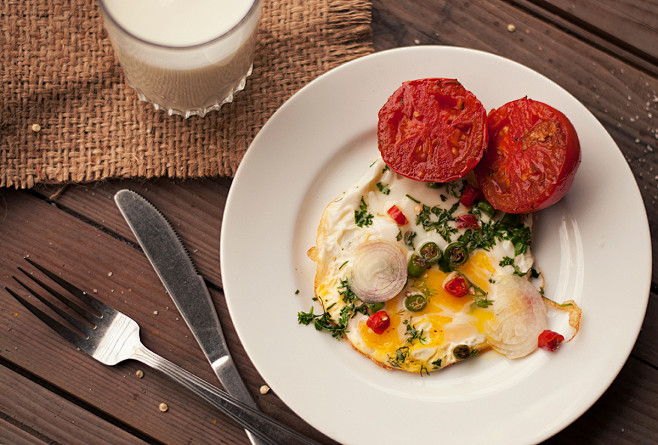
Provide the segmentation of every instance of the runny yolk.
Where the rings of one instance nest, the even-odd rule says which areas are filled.
[[[470,315],[474,316],[475,320],[473,325],[480,333],[484,333],[484,326],[487,321],[493,320],[494,316],[493,311],[483,309],[476,306],[470,314]]]
[[[443,290],[443,283],[448,274],[441,271],[436,267],[432,267],[418,282],[418,286],[430,295],[429,304],[422,310],[411,315],[414,325],[428,321],[432,329],[423,333],[424,343],[416,342],[412,345],[405,343],[406,327],[393,299],[387,303],[385,309],[390,319],[390,326],[383,334],[377,334],[367,327],[365,320],[359,325],[361,337],[367,347],[379,354],[394,356],[397,349],[403,346],[418,347],[440,346],[446,341],[456,335],[460,337],[472,335],[474,329],[481,334],[484,330],[484,324],[493,318],[493,312],[473,305],[473,300],[470,296],[456,297]],[[458,270],[474,284],[487,293],[489,289],[489,279],[495,271],[485,252],[477,252]],[[474,318],[466,325],[462,325],[461,332],[459,326],[451,325],[453,321],[453,315],[462,312]]]
[[[386,310],[390,320],[390,325],[388,329],[381,334],[377,334],[368,327],[364,320],[359,326],[362,339],[369,348],[380,351],[381,352],[390,350],[395,351],[400,346],[403,341],[398,333],[397,327],[401,324],[400,316],[392,310]]]
[[[475,254],[463,265],[459,269],[469,280],[486,292],[489,287],[489,278],[494,274],[495,270],[485,252],[480,251]]]

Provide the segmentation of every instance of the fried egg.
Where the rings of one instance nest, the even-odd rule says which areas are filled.
[[[355,349],[382,367],[418,373],[429,373],[474,356],[491,347],[490,340],[494,335],[500,343],[499,321],[504,317],[496,311],[495,288],[507,276],[526,281],[534,271],[531,249],[531,215],[512,216],[497,212],[478,201],[471,203],[461,199],[470,182],[467,178],[443,184],[427,184],[394,174],[379,157],[356,183],[326,207],[317,230],[316,244],[307,253],[318,265],[314,282],[315,298],[322,308],[322,319],[317,315],[316,327],[334,330],[335,336],[347,339]],[[438,248],[439,258],[422,260],[419,269],[413,259],[428,242]],[[373,327],[368,320],[381,310],[385,313],[386,324]],[[460,296],[449,284],[466,282],[466,293]],[[455,245],[462,248],[463,256],[454,261],[450,254]],[[380,249],[393,259],[389,262],[376,261]],[[400,260],[403,264],[403,278],[399,278]],[[355,291],[363,286],[364,275],[367,291]],[[508,281],[505,289],[508,294],[511,285]],[[364,250],[374,256],[364,257]],[[504,307],[513,307],[517,302],[512,302]]]

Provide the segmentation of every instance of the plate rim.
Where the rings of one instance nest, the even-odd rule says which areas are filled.
[[[259,359],[252,356],[250,349],[243,341],[244,331],[234,316],[235,312],[231,287],[233,282],[225,275],[228,254],[224,248],[227,235],[225,221],[230,223],[235,202],[240,199],[239,194],[241,185],[249,173],[252,158],[258,155],[258,151],[261,141],[268,133],[267,129],[276,124],[279,115],[285,114],[289,108],[294,107],[299,98],[330,77],[341,71],[349,70],[356,65],[377,59],[384,59],[391,54],[432,51],[455,51],[498,59],[506,63],[511,63],[520,69],[527,70],[552,84],[577,103],[597,122],[600,128],[607,136],[618,151],[623,160],[623,155],[614,141],[593,114],[571,94],[563,88],[543,75],[519,63],[504,57],[483,51],[473,49],[447,46],[432,45],[426,46],[401,47],[373,53],[354,60],[335,68],[316,78],[297,92],[276,111],[257,135],[247,151],[237,171],[228,195],[221,229],[220,258],[225,294],[228,308],[239,336],[247,353],[259,372],[265,377],[265,373],[258,365]],[[637,328],[633,341],[624,353],[625,358],[617,363],[617,368],[606,384],[600,386],[600,391],[591,399],[589,404],[582,405],[580,410],[572,414],[569,419],[563,420],[561,426],[543,437],[534,437],[542,440],[552,436],[574,421],[592,406],[608,388],[627,360],[639,333],[644,319],[644,315],[636,322]],[[642,314],[646,314],[646,307],[648,303],[651,278],[651,241],[648,220],[645,207],[635,180],[628,165],[625,161],[626,170],[623,174],[630,174],[635,185],[635,191],[644,211],[644,222],[648,243],[648,279],[646,284],[645,301]],[[324,433],[333,437],[330,433],[302,416],[298,406],[291,406],[288,402],[289,398],[279,394],[282,400],[295,412],[312,425]],[[313,335],[314,331],[307,334]]]

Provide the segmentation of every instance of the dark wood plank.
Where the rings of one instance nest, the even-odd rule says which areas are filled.
[[[635,357],[652,365],[653,367],[658,368],[658,351],[656,348],[656,340],[658,337],[658,295],[651,292],[644,322],[632,353]]]
[[[3,418],[4,419],[0,419],[0,443],[16,445],[33,445],[37,443],[44,443],[36,438],[31,434],[27,432]]]
[[[576,2],[565,0],[549,0],[547,1],[532,1],[538,6],[546,9],[559,15],[581,27],[589,30],[607,40],[611,43],[636,54],[654,65],[658,65],[658,1],[654,0],[635,1],[631,0],[580,0]]]
[[[216,285],[221,286],[219,255],[220,226],[230,182],[229,178],[220,178],[212,180],[182,181],[160,179],[147,182],[143,181],[109,181],[97,184],[60,187],[36,187],[36,192],[56,205],[136,244],[136,239],[115,205],[113,197],[117,191],[127,188],[141,194],[158,208],[174,227],[181,238],[201,274]]]
[[[593,406],[575,422],[563,431],[552,438],[543,443],[548,444],[578,443],[593,444],[646,444],[653,443],[658,435],[658,408],[654,402],[658,397],[658,370],[654,367],[650,367],[635,359],[630,359],[611,386]]]
[[[633,172],[645,204],[650,222],[658,220],[658,192],[657,183],[658,159],[656,155],[658,132],[654,119],[658,114],[658,79],[625,63],[609,53],[590,46],[587,42],[508,3],[500,1],[478,2],[467,1],[411,0],[405,3],[380,0],[374,0],[373,40],[376,50],[418,44],[440,44],[460,46],[483,50],[512,59],[533,69],[559,84],[584,104],[598,119],[616,142]],[[658,231],[652,228],[653,258],[658,257]],[[658,276],[658,262],[653,263],[653,277]],[[508,31],[508,25],[514,25],[514,32]]]
[[[146,346],[208,381],[216,382],[214,375],[193,337],[173,305],[147,260],[138,250],[83,221],[25,192],[5,192],[4,197],[4,217],[0,225],[0,243],[3,247],[3,260],[0,264],[0,283],[13,286],[11,276],[26,255],[55,269],[69,280],[94,293],[105,302],[134,318],[142,328],[142,338]],[[131,424],[137,420],[144,433],[166,443],[186,443],[193,439],[205,443],[247,443],[244,431],[221,414],[156,372],[145,368],[146,376],[142,379],[135,378],[135,371],[145,366],[131,362],[108,368],[77,351],[57,336],[3,291],[3,303],[0,307],[0,325],[8,328],[0,331],[0,344],[5,346],[0,352],[3,358],[45,380],[124,423]],[[211,292],[227,334],[227,341],[245,381],[262,410],[314,437],[323,437],[298,418],[272,392],[262,397],[258,391],[263,382],[246,355],[233,329],[221,293]],[[166,402],[171,409],[164,414],[157,409],[160,402]]]
[[[0,365],[0,414],[4,420],[0,427],[0,443],[7,444],[30,443],[57,443],[79,445],[110,443],[114,444],[137,445],[147,443],[134,435],[97,416],[66,399],[59,396],[32,381],[5,367]]]

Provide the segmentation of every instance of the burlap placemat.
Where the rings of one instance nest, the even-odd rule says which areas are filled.
[[[2,55],[0,74],[2,81],[0,128],[0,187],[30,188],[36,184],[57,184],[90,182],[111,178],[196,178],[233,175],[254,136],[276,109],[295,92],[315,77],[347,61],[372,52],[370,0],[265,0],[253,75],[248,80],[245,90],[237,95],[234,102],[202,118],[170,116],[137,99],[136,95],[127,85],[103,26],[98,3],[85,0],[50,0],[37,2],[6,0],[2,2],[0,44]]]

